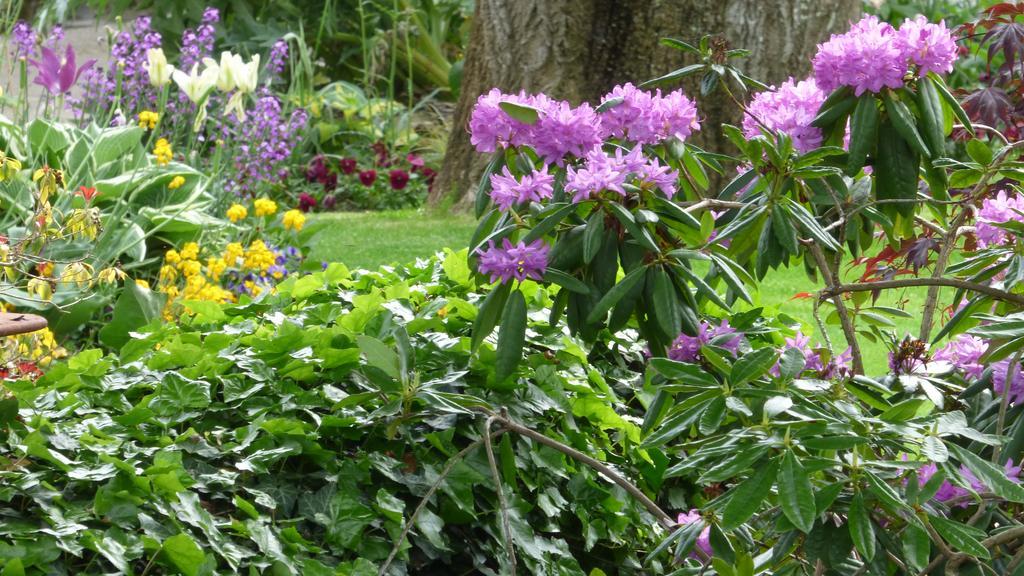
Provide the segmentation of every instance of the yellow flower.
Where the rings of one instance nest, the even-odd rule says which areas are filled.
[[[49,196],[64,188],[65,184],[62,171],[58,169],[54,169],[48,166],[44,166],[33,173],[33,181],[38,183],[39,189],[38,201],[40,205],[47,205]]]
[[[159,275],[159,281],[160,285],[172,284],[176,281],[178,274],[175,268],[169,265],[165,265],[160,268]]]
[[[145,129],[155,129],[159,119],[159,113],[147,110],[143,110],[138,115],[139,126]]]
[[[248,210],[240,204],[234,204],[227,210],[226,215],[233,223],[246,218],[248,214]]]
[[[244,249],[241,244],[237,242],[233,242],[228,244],[225,249],[224,259],[229,266],[237,266],[238,260],[244,257]]]
[[[182,261],[178,266],[185,278],[190,278],[201,274],[201,265],[198,261],[192,260]]]
[[[255,215],[258,217],[267,216],[275,214],[277,210],[277,204],[273,201],[267,198],[261,198],[254,201],[254,205]]]
[[[226,261],[222,258],[211,258],[213,257],[207,259],[207,275],[216,280],[220,277],[227,267]]]
[[[136,285],[142,288],[146,289],[150,289],[150,285],[149,284],[146,280],[142,279],[135,279],[135,281]]]
[[[165,262],[169,264],[175,264],[181,260],[181,256],[176,250],[171,249],[166,252],[165,257]]]
[[[245,253],[243,266],[248,269],[266,272],[275,262],[275,256],[272,250],[269,249],[262,240],[254,240]]]
[[[0,150],[0,182],[12,177],[18,173],[22,168],[22,164],[16,159],[7,156]]]
[[[98,281],[104,284],[114,284],[126,278],[125,272],[117,268],[110,267],[102,270],[97,274]]]
[[[37,265],[37,271],[39,276],[44,277],[51,277],[53,273],[54,268],[54,264],[51,262],[44,262]]]
[[[305,223],[305,216],[299,209],[291,209],[284,213],[282,223],[285,229],[293,229],[296,231],[300,231]]]
[[[175,177],[170,181],[168,185],[168,189],[175,190],[181,187],[185,182],[185,178],[179,175]]]
[[[184,245],[180,252],[181,258],[185,260],[196,260],[198,256],[199,251],[199,247],[197,243],[193,242],[189,242]]]
[[[74,262],[64,267],[61,277],[61,282],[68,284],[75,284],[80,290],[88,287],[92,284],[93,269],[90,265],[80,262]]]
[[[31,278],[26,287],[27,292],[31,295],[43,301],[48,301],[51,299],[53,291],[52,287],[49,281],[39,278]]]
[[[173,158],[173,154],[171,145],[166,139],[162,138],[156,142],[153,151],[156,158],[156,163],[159,165],[167,165]]]

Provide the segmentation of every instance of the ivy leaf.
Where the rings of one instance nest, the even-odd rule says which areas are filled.
[[[162,547],[162,553],[180,573],[186,576],[198,576],[203,573],[201,569],[206,559],[202,550],[189,534],[181,533],[165,540]]]

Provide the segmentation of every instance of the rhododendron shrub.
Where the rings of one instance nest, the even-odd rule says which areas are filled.
[[[647,486],[666,534],[647,559],[670,555],[685,573],[850,574],[1011,573],[1019,569],[1024,530],[1012,513],[1024,499],[1019,477],[1024,445],[1023,319],[1024,205],[1015,183],[1024,180],[1015,142],[949,141],[954,128],[967,139],[974,135],[970,120],[943,81],[959,54],[950,29],[919,17],[894,26],[868,16],[819,46],[811,76],[766,88],[727,63],[738,51],[720,52],[706,39],[696,46],[671,38],[665,44],[697,55],[702,61],[659,78],[660,88],[620,84],[597,102],[573,106],[541,94],[489,92],[479,98],[470,121],[473,145],[493,159],[480,185],[476,205],[481,221],[469,251],[480,282],[493,284],[475,320],[472,344],[483,359],[494,348],[493,387],[520,384],[532,374],[518,364],[532,337],[526,299],[540,283],[550,289],[549,325],[593,343],[592,358],[603,358],[636,334],[644,344],[645,378],[632,383],[644,408],[642,449],[656,454],[658,487]],[[758,282],[774,268],[802,265],[820,289],[813,294],[819,342],[804,327],[772,325],[755,305]],[[663,84],[701,73],[703,93],[718,87],[744,111],[741,127],[701,125],[699,110],[685,93]],[[927,291],[918,335],[893,335],[887,316],[907,313],[874,305],[879,291],[914,287]],[[723,130],[738,152],[730,159],[701,150],[688,141],[695,130]],[[890,343],[888,367],[866,367],[860,349],[863,339]],[[708,172],[740,166],[724,189],[709,189]],[[829,337],[826,323],[840,325],[845,343]],[[849,269],[864,265],[860,281],[848,282]]]

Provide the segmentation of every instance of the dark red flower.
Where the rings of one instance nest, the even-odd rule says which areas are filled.
[[[328,195],[324,197],[322,204],[325,210],[333,210],[336,204],[337,200],[336,195]]]
[[[409,180],[409,174],[403,170],[397,169],[389,171],[389,176],[391,187],[396,190],[400,190],[406,187]]]
[[[299,196],[299,201],[298,208],[303,212],[309,212],[313,208],[317,207],[317,202],[314,197],[307,193],[301,193]]]
[[[326,178],[328,174],[327,167],[322,156],[316,156],[312,161],[306,171],[306,177],[308,182],[323,182]]]
[[[376,171],[371,169],[372,170],[361,171],[359,174],[359,179],[361,183],[365,186],[371,186],[375,181],[377,177]]]
[[[330,192],[334,190],[337,186],[338,176],[334,173],[330,173],[322,182],[325,192]]]
[[[343,158],[339,163],[340,170],[345,174],[351,174],[355,172],[358,168],[357,164],[357,160],[354,158]]]

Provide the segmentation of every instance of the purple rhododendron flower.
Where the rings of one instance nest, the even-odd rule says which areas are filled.
[[[659,162],[657,158],[651,158],[648,162],[642,165],[636,173],[640,181],[654,186],[661,190],[666,197],[672,198],[676,192],[676,183],[679,178],[679,172],[668,166],[662,166]]]
[[[954,485],[948,480],[944,480],[933,498],[941,502],[947,502],[953,499],[971,495],[967,489]],[[973,491],[977,493],[988,492],[989,488],[968,468],[962,465],[959,470],[961,474],[969,483]],[[937,465],[933,463],[928,463],[917,470],[918,484],[923,487],[937,472]],[[1011,458],[1004,466],[1006,477],[1015,483],[1020,483],[1021,465],[1014,466],[1014,462]],[[955,505],[964,509],[971,504],[971,500],[965,500]]]
[[[527,244],[521,241],[514,245],[505,237],[500,246],[496,246],[492,240],[489,244],[488,249],[478,251],[478,271],[483,274],[489,274],[491,282],[507,282],[514,278],[520,281],[528,279],[541,280],[547,268],[548,256],[550,248],[544,241],[539,239]]]
[[[540,170],[536,170],[517,179],[512,175],[507,166],[503,168],[503,173],[491,175],[490,179],[492,188],[490,194],[496,205],[502,210],[507,210],[516,205],[531,201],[538,202],[552,197],[553,191],[554,175],[549,174],[547,164]]]
[[[696,548],[703,552],[705,558],[710,558],[713,554],[712,548],[710,542],[710,526],[706,524],[698,536],[695,544]],[[685,513],[680,513],[677,518],[677,523],[681,525],[688,525],[702,520],[698,509],[692,509]],[[691,557],[698,559],[702,559],[696,552],[691,552]]]
[[[868,15],[854,25],[847,33],[831,35],[830,40],[818,46],[818,52],[813,61],[814,76],[819,87],[827,92],[842,86],[851,86],[858,97],[866,91],[879,92],[883,87],[902,88],[908,68],[906,51],[899,41],[896,31],[890,24],[879,21],[877,17]]]
[[[783,350],[791,348],[799,350],[803,354],[805,362],[804,370],[821,372],[824,368],[820,355],[810,347],[810,337],[798,330],[792,338],[788,337],[784,338],[785,344]],[[781,374],[779,362],[774,365],[769,372],[774,376],[778,377]]]
[[[1011,221],[1024,219],[1020,212],[1024,212],[1024,199],[1016,195],[1008,195],[1005,190],[1000,190],[994,198],[986,198],[977,214],[976,235],[979,247],[983,248],[1002,244],[1008,239],[1014,239],[1013,235],[996,225]]]
[[[986,342],[978,337],[962,334],[934,353],[933,360],[948,362],[968,377],[974,379],[980,378],[985,368],[980,359],[988,347]]]
[[[701,322],[699,333],[695,336],[681,334],[674,340],[667,353],[668,357],[673,360],[683,362],[696,362],[700,356],[700,350],[703,345],[712,343],[737,355],[742,336],[733,328],[729,324],[728,320],[723,319],[718,326],[714,326],[705,321]]]
[[[912,62],[918,66],[918,75],[923,76],[930,72],[943,74],[951,71],[958,54],[957,46],[950,30],[946,28],[945,22],[941,21],[937,24],[930,23],[924,15],[918,15],[914,18],[905,20],[897,32],[898,40],[905,56]]]
[[[796,82],[791,78],[776,89],[760,92],[755,95],[748,106],[742,124],[744,133],[748,138],[762,135],[762,126],[786,134],[792,139],[794,147],[798,152],[804,153],[819,147],[822,141],[822,131],[811,125],[827,95],[812,78]]]
[[[601,112],[600,117],[603,138],[611,136],[641,144],[654,144],[673,137],[684,140],[694,131],[700,128],[696,105],[680,89],[662,97],[661,91],[657,90],[653,93],[641,90],[628,83],[616,87],[602,98],[601,104],[620,98],[622,102]]]
[[[585,165],[578,170],[571,166],[567,169],[566,176],[565,191],[573,193],[573,202],[577,203],[586,200],[603,191],[610,190],[625,198],[626,193],[623,187],[629,174],[624,162],[608,156],[600,148],[596,148],[587,155]]]
[[[41,86],[51,94],[65,94],[69,92],[83,72],[92,68],[96,61],[92,58],[76,68],[75,52],[72,46],[68,44],[63,58],[59,58],[55,52],[48,47],[43,47],[40,60],[29,60],[30,64],[39,71],[33,83]]]
[[[494,152],[500,147],[527,145],[531,147],[548,163],[562,165],[567,154],[582,157],[601,142],[600,120],[592,107],[586,104],[574,108],[567,102],[554,100],[542,94],[531,96],[522,91],[517,95],[503,94],[498,88],[479,97],[471,115],[470,123],[471,141],[479,152]],[[532,124],[521,122],[508,115],[501,107],[501,103],[509,103],[535,108],[538,113],[538,120]]]
[[[992,365],[992,379],[993,391],[1000,396],[1005,393],[1009,395],[1009,399],[1012,404],[1018,404],[1024,401],[1024,374],[1022,374],[1020,365],[1013,367],[1009,359],[997,362]]]

